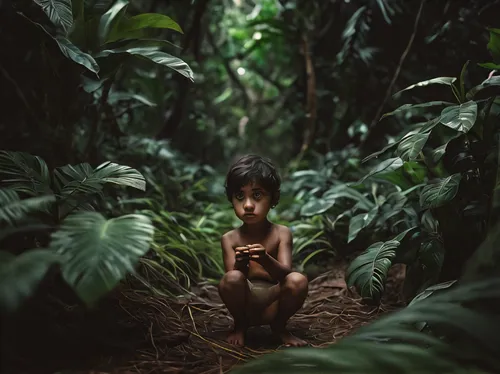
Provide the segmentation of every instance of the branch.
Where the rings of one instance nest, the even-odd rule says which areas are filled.
[[[393,76],[387,89],[384,97],[377,111],[375,116],[370,125],[369,132],[374,128],[379,121],[382,111],[385,105],[389,98],[394,85],[396,81],[399,76],[402,66],[411,48],[415,38],[420,20],[425,0],[421,0],[420,4],[415,20],[412,33],[409,40],[407,45],[403,53],[400,58],[399,62]],[[370,132],[363,141],[361,142],[360,146],[362,147],[370,137]]]

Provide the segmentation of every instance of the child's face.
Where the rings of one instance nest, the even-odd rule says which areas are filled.
[[[233,195],[232,202],[235,213],[239,219],[240,219],[245,223],[251,224],[260,222],[266,219],[268,213],[271,207],[271,194],[263,188],[257,183],[249,183],[241,188],[240,190]]]

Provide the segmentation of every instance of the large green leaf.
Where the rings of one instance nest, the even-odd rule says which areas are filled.
[[[375,158],[387,151],[389,149],[397,145],[401,142],[414,134],[419,133],[423,134],[429,132],[429,134],[436,125],[439,124],[440,118],[441,117],[437,117],[421,124],[415,129],[411,130],[407,132],[397,140],[387,145],[381,150],[373,153],[366,157],[362,161],[363,163],[373,158]]]
[[[424,187],[421,192],[420,199],[420,205],[422,209],[426,209],[439,207],[452,200],[456,195],[458,191],[460,183],[462,177],[460,173],[456,173],[448,177],[440,179],[439,182],[430,184]]]
[[[329,201],[345,198],[357,202],[359,208],[367,211],[373,208],[375,204],[360,192],[353,188],[345,184],[338,184],[330,188],[323,194],[322,198]]]
[[[131,187],[145,191],[146,183],[143,175],[138,171],[128,166],[118,164],[110,162],[106,162],[93,169],[88,163],[84,163],[75,165],[68,165],[57,168],[54,173],[56,178],[56,183],[60,188],[62,195],[72,195],[76,193],[97,193],[102,190],[103,183],[112,183]]]
[[[54,39],[57,43],[63,55],[75,62],[85,67],[90,71],[96,74],[99,72],[99,66],[93,57],[90,55],[81,51],[76,45],[72,43],[66,38],[57,35]]]
[[[360,231],[368,226],[372,223],[378,212],[378,206],[368,212],[359,214],[355,216],[350,219],[348,236],[347,243],[349,243],[356,238]]]
[[[386,113],[380,118],[382,119],[386,117],[394,115],[398,113],[405,112],[411,110],[425,108],[435,106],[440,106],[444,105],[448,106],[454,104],[450,102],[440,101],[430,101],[432,102],[428,102],[417,104],[405,104],[399,107],[393,111],[391,112]]]
[[[14,190],[0,188],[0,223],[6,223],[9,225],[13,225],[17,222],[25,218],[28,213],[45,209],[51,202],[55,201],[55,196],[53,195],[32,197],[22,200],[21,201],[18,195]]]
[[[426,80],[409,86],[399,91],[392,96],[396,96],[402,92],[413,89],[417,87],[424,87],[433,84],[439,84],[451,86],[456,80],[456,78],[454,77],[439,77],[427,80]]]
[[[98,34],[99,42],[103,45],[108,41],[108,37],[111,33],[114,27],[116,27],[119,23],[121,18],[125,13],[127,9],[128,5],[128,0],[117,0],[101,17],[99,23],[98,30]]]
[[[492,76],[484,81],[480,84],[472,88],[467,92],[466,97],[469,101],[470,100],[480,91],[486,88],[494,86],[500,86],[500,76]]]
[[[396,158],[391,158],[383,161],[373,168],[370,172],[360,179],[357,183],[361,183],[368,178],[380,173],[384,173],[393,171],[398,169],[402,167],[403,165],[403,160],[399,157],[394,157]]]
[[[312,199],[302,206],[301,211],[300,210],[301,215],[306,217],[318,215],[325,212],[332,207],[335,203],[335,199],[314,198],[316,199]]]
[[[476,120],[477,116],[477,103],[474,101],[469,101],[464,103],[450,107],[444,108],[441,114],[441,118],[440,122],[444,125],[461,132],[466,133],[472,128]]]
[[[411,161],[417,158],[420,153],[425,145],[429,137],[430,133],[416,133],[411,136],[407,137],[401,141],[395,153],[404,161]]]
[[[63,256],[62,271],[63,276],[67,283],[71,285],[80,298],[88,305],[92,305],[103,295],[114,288],[127,273],[134,271],[134,267],[141,256],[148,252],[153,237],[154,229],[150,219],[144,215],[132,214],[106,220],[101,214],[94,212],[82,212],[68,216],[63,222],[60,229],[53,234],[50,246]]]
[[[32,196],[44,194],[52,194],[49,170],[45,162],[42,158],[24,152],[0,151],[0,185],[5,186],[19,192],[25,193]]]
[[[13,312],[29,297],[34,293],[39,283],[43,278],[51,265],[58,262],[59,258],[54,252],[44,249],[33,249],[25,252],[18,256],[15,256],[8,252],[0,251],[0,310],[8,312]]]
[[[388,271],[396,254],[396,249],[401,243],[396,240],[391,240],[384,242],[377,242],[369,246],[365,251],[352,261],[346,272],[346,279],[349,286],[355,286],[362,297],[371,299],[376,301],[380,300],[382,293],[384,289]]]
[[[125,47],[109,50],[104,50],[95,56],[97,58],[104,58],[111,55],[120,54],[133,56],[151,61],[157,64],[170,68],[191,80],[194,81],[194,76],[192,71],[188,64],[179,58],[162,51],[158,50],[158,47],[152,47],[145,43],[146,47]]]
[[[71,0],[34,0],[35,3],[38,4],[47,15],[52,23],[57,26],[63,29],[66,34],[72,26],[73,22],[72,5]]]
[[[165,15],[157,13],[142,13],[129,18],[122,17],[116,27],[112,29],[105,42],[115,41],[121,39],[127,39],[131,35],[140,30],[147,28],[157,28],[174,30],[183,34],[181,27],[171,18]]]

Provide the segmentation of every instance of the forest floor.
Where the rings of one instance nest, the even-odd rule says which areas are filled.
[[[114,293],[93,313],[81,312],[78,308],[67,311],[68,315],[59,315],[54,325],[42,323],[43,315],[38,321],[22,322],[15,331],[18,338],[21,334],[19,328],[32,331],[29,324],[38,328],[37,338],[30,336],[30,344],[23,338],[17,344],[22,344],[22,353],[14,348],[17,357],[9,357],[10,364],[1,372],[10,373],[52,373],[56,371],[67,373],[177,373],[215,374],[225,373],[235,366],[259,356],[280,349],[295,349],[281,346],[267,326],[249,328],[245,347],[237,348],[225,342],[224,338],[232,323],[232,319],[220,299],[215,285],[200,284],[193,288],[193,294],[174,301],[170,298],[159,296],[152,296],[130,288],[122,289]],[[398,265],[391,269],[381,306],[370,306],[363,303],[353,290],[347,288],[344,278],[346,264],[339,264],[333,269],[310,280],[309,294],[303,307],[289,322],[289,327],[293,334],[306,340],[314,347],[325,347],[381,315],[398,309],[404,305],[399,297],[404,277],[404,269]],[[5,347],[13,348],[15,344],[4,341],[2,345],[3,356]],[[49,339],[58,343],[48,345]]]

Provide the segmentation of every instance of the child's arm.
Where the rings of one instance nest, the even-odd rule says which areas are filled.
[[[263,253],[255,260],[260,263],[271,276],[274,279],[280,282],[291,272],[292,262],[292,249],[293,237],[290,229],[283,226],[280,230],[280,242],[277,253],[277,259],[275,259],[270,255],[266,253],[264,248]],[[257,244],[255,248],[257,249]]]
[[[225,271],[226,272],[233,270],[239,270],[243,272],[245,276],[247,276],[248,270],[248,260],[244,260],[236,261],[235,251],[233,248],[233,244],[228,235],[223,235],[221,239],[221,246],[223,254],[223,260]]]

